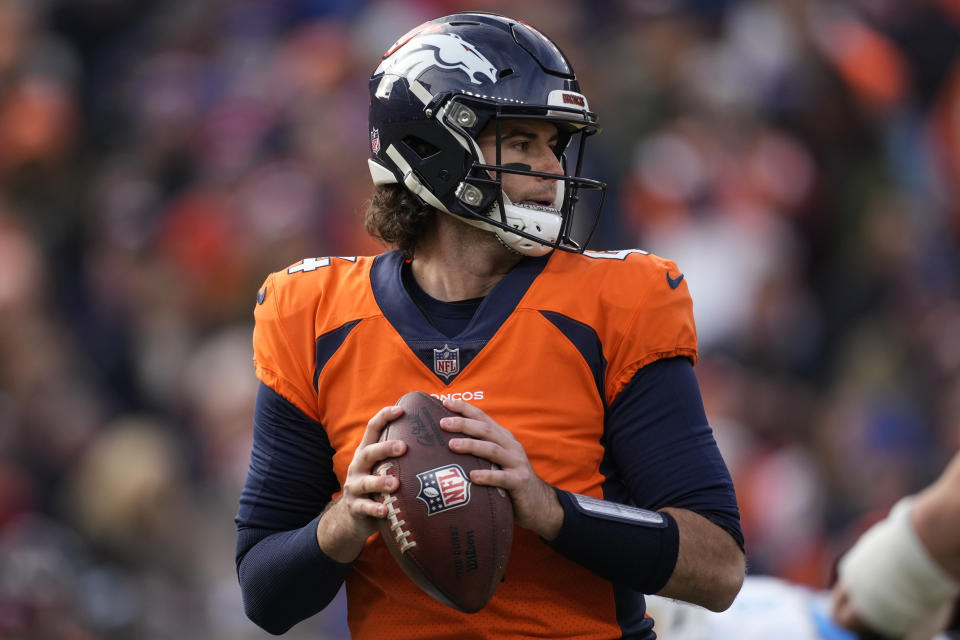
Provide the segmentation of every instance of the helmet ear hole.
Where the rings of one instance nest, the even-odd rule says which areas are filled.
[[[511,68],[506,68],[502,70],[501,70],[498,75],[499,79],[501,79],[508,76],[513,74],[514,72],[515,71]]]
[[[427,159],[435,155],[441,151],[441,149],[435,145],[419,137],[411,135],[408,135],[401,140],[410,148],[422,159]]]

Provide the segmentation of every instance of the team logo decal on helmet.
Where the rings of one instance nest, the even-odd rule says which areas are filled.
[[[444,33],[421,33],[408,40],[399,50],[382,61],[374,73],[387,73],[404,77],[412,80],[418,78],[425,70],[435,67],[447,70],[459,70],[466,74],[470,82],[479,85],[483,83],[477,76],[486,77],[492,84],[497,82],[497,70],[491,62],[472,45],[456,34]]]

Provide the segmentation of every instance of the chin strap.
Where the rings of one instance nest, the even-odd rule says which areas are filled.
[[[468,218],[468,223],[493,232],[503,244],[512,250],[527,256],[541,256],[550,252],[557,239],[561,224],[561,217],[557,209],[532,205],[520,205],[512,203],[504,193],[503,200],[506,223],[512,228],[542,238],[542,242],[535,241],[484,221]],[[486,215],[490,218],[500,218],[499,204],[494,204]]]

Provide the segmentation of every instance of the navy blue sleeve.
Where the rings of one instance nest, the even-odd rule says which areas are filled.
[[[670,507],[683,508],[697,513],[726,530],[742,549],[744,541],[733,483],[705,415],[698,383],[690,362],[683,357],[658,360],[642,368],[608,408],[605,427],[606,458],[600,469],[608,479],[604,486],[605,498],[654,510]]]
[[[336,595],[351,565],[337,563],[322,552],[316,540],[316,528],[319,515],[340,487],[333,470],[333,451],[322,425],[310,418],[262,382],[256,400],[252,454],[246,482],[241,495],[236,520],[238,532],[236,559],[245,612],[250,619],[270,633],[279,634],[323,609]]]
[[[744,544],[733,483],[706,420],[698,385],[690,362],[682,357],[657,361],[641,368],[607,411],[604,440],[606,451],[600,470],[606,478],[603,487],[605,500],[654,511],[667,507],[688,509],[703,516],[727,531],[742,549]],[[564,513],[564,522],[556,539],[548,543],[560,553],[612,581],[641,593],[656,593],[666,584],[673,572],[678,552],[678,529],[667,513],[627,519],[597,517],[578,507],[574,496],[557,491]]]

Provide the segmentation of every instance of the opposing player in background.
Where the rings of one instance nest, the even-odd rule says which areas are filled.
[[[661,640],[702,640],[733,637],[743,640],[880,640],[960,640],[960,607],[956,598],[960,592],[960,454],[956,455],[935,483],[916,495],[902,499],[892,510],[889,516],[868,530],[838,564],[838,580],[831,591],[791,583],[772,576],[747,576],[734,604],[720,614],[681,602],[657,596],[648,598],[648,610],[656,620],[655,630]]]
[[[833,618],[844,627],[856,631],[868,631],[890,638],[912,637],[918,630],[943,621],[950,616],[960,592],[960,453],[958,453],[934,483],[914,496],[908,496],[897,503],[886,518],[869,529],[845,555],[838,565],[838,581],[834,588]],[[960,638],[960,625],[955,618],[951,637]]]
[[[648,597],[648,610],[656,621],[655,630],[659,640],[710,640],[732,638],[739,640],[860,640],[853,632],[843,629],[830,619],[830,592],[790,583],[774,576],[748,575],[738,596],[727,610],[717,613],[685,603],[658,596]]]
[[[254,349],[259,381],[251,463],[238,514],[237,566],[247,615],[275,634],[325,608],[345,581],[352,638],[654,637],[643,594],[659,593],[721,611],[733,600],[744,578],[743,541],[734,489],[707,422],[693,370],[697,348],[691,301],[682,274],[673,263],[642,251],[584,252],[602,200],[584,215],[577,203],[605,185],[579,176],[585,139],[600,129],[568,61],[553,42],[525,23],[489,14],[459,14],[434,20],[406,34],[386,53],[370,80],[370,169],[376,188],[366,215],[367,230],[396,249],[372,258],[309,258],[267,278],[257,297]],[[393,479],[370,473],[377,461],[404,454],[400,442],[378,442],[383,427],[401,411],[390,405],[412,389],[434,394],[461,417],[444,419],[442,427],[463,436],[450,441],[453,451],[475,454],[500,467],[471,473],[471,481],[509,491],[517,527],[505,578],[488,605],[477,614],[464,615],[429,598],[401,573],[375,530],[386,509],[370,494],[396,490]]]
[[[656,619],[655,631],[659,640],[711,640],[719,638],[734,638],[741,640],[882,640],[889,638],[899,638],[903,640],[959,640],[960,636],[956,623],[948,625],[949,606],[933,612],[927,618],[915,619],[908,632],[898,636],[880,634],[860,624],[856,624],[856,631],[839,623],[832,614],[834,594],[828,589],[816,589],[771,576],[748,575],[738,596],[727,610],[717,613],[682,602],[657,596],[648,597],[648,612]]]

